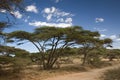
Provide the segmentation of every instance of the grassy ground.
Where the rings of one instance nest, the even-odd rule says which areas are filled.
[[[77,59],[75,56],[75,60],[74,58],[73,63],[69,64],[62,64],[60,69],[55,69],[47,71],[45,70],[41,70],[38,65],[32,65],[34,64],[28,65],[30,66],[23,69],[22,71],[21,69],[19,73],[15,73],[11,71],[4,71],[4,73],[0,74],[0,80],[42,80],[49,77],[52,77],[60,75],[64,75],[74,73],[87,71],[95,67],[91,66],[83,66],[79,64],[81,64],[80,61],[79,56]],[[107,61],[105,62],[105,66],[107,66],[111,63],[108,63]],[[24,62],[28,63],[28,62],[24,60],[25,61],[23,61],[20,63]],[[106,64],[108,64],[107,65]]]
[[[27,79],[32,80],[41,80],[49,77],[53,77],[59,75],[64,75],[72,73],[87,71],[88,70],[87,66],[86,68],[81,66],[80,68],[80,65],[73,65],[75,66],[71,65],[69,65],[64,67],[63,67],[59,69],[55,69],[47,71],[45,70],[39,70],[36,68],[37,69],[33,68],[35,69],[29,69],[25,70],[25,73],[26,77],[25,75],[24,80],[29,80]]]
[[[90,68],[89,67],[85,67],[78,65],[70,65],[72,64],[65,66],[59,69],[55,69],[47,71],[48,70],[41,70],[36,66],[31,67],[24,69],[26,70],[21,70],[21,72],[17,73],[15,73],[11,71],[3,71],[5,72],[0,75],[0,80],[42,80],[49,77],[53,77],[59,75],[64,75],[72,73],[81,72],[86,71]]]
[[[117,68],[116,68],[106,71],[102,77],[102,80],[120,80],[120,67],[119,67]]]

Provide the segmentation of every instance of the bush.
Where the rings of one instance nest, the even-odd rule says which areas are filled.
[[[92,52],[88,53],[86,61],[88,62],[86,63],[95,67],[101,67],[101,66],[103,63],[100,58],[100,56],[101,56],[99,52],[95,51],[90,51]]]
[[[120,80],[120,67],[118,68],[112,69],[105,72],[103,76],[102,75],[103,80]]]

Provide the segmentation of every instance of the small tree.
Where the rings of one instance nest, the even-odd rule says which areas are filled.
[[[89,51],[90,51],[97,45],[95,45],[99,39],[94,37],[99,37],[99,33],[97,32],[93,32],[86,30],[82,31],[79,31],[79,32],[75,34],[80,34],[74,37],[74,38],[76,42],[80,47],[80,49],[82,49],[83,56],[83,60],[82,64],[84,65],[86,62],[87,56]]]
[[[109,47],[112,41],[111,39],[105,39],[103,40],[99,39],[100,34],[97,32],[93,32],[86,30],[82,30],[84,31],[79,31],[79,32],[74,34],[77,36],[73,37],[78,45],[80,46],[80,49],[82,49],[83,56],[83,60],[82,65],[86,64],[87,62],[86,61],[88,57],[88,54],[91,50],[96,49],[103,48],[101,47],[108,46],[109,44]],[[77,35],[78,34],[80,35]]]
[[[110,49],[106,50],[106,55],[105,53],[106,57],[110,60],[108,61],[113,61],[113,59],[118,59],[119,61],[120,55],[120,50],[118,49]]]

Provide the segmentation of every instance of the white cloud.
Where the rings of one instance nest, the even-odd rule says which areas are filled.
[[[43,12],[42,10],[43,16],[44,17],[45,17],[47,21],[53,20],[53,18],[57,20],[55,20],[56,22],[60,20],[57,19],[64,18],[62,17],[66,18],[65,17],[69,19],[69,21],[72,20],[71,18],[73,15],[73,14],[63,11],[54,7],[49,7],[51,8],[44,8]],[[67,21],[68,21],[68,20],[67,19]],[[71,22],[72,22],[73,21],[71,21]]]
[[[39,13],[38,12],[38,11],[35,5],[30,5],[26,7],[25,10],[29,12]]]
[[[120,49],[120,38],[116,36],[118,35],[115,34],[108,36],[104,34],[101,34],[100,36],[100,40],[101,39],[109,38],[113,40],[112,46],[114,47],[110,48],[112,47],[107,47],[107,49]]]
[[[115,35],[111,35],[109,38],[113,40],[115,42],[120,42],[120,40],[119,36],[118,36],[114,34]]]
[[[64,22],[64,19],[63,18],[59,18],[59,20],[58,18],[56,22]]]
[[[50,7],[52,8],[46,8],[42,11],[47,14],[54,13],[57,9],[54,7]]]
[[[104,32],[108,30],[107,29],[103,29],[97,28],[95,27],[94,29],[100,32]]]
[[[113,40],[112,46],[114,46],[110,49],[120,49],[120,38],[115,34],[108,37]]]
[[[55,0],[55,3],[58,3],[63,0]]]
[[[6,13],[6,10],[4,9],[0,9],[1,14],[2,13]]]
[[[112,43],[113,48],[111,49],[120,49],[120,41],[117,41]]]
[[[46,8],[45,7],[44,12],[48,14],[49,13],[51,12],[50,8]]]
[[[62,16],[60,17],[68,16],[72,16],[74,15],[67,12],[57,10],[55,13],[55,16]]]
[[[102,18],[97,18],[95,19],[96,23],[103,22],[104,22],[104,19]]]
[[[19,19],[22,18],[22,14],[18,11],[14,11],[16,12],[11,12],[11,14],[12,14],[17,18]]]
[[[39,27],[44,26],[57,27],[65,28],[66,27],[71,27],[72,25],[73,24],[65,23],[50,23],[38,21],[34,21],[36,22],[32,22],[28,24],[34,26]]]
[[[101,34],[100,37],[101,38],[105,38],[107,36],[105,34]]]
[[[55,7],[51,7],[51,13],[54,13],[57,9]]]
[[[65,22],[67,23],[71,23],[72,22],[72,18],[66,18]]]
[[[28,19],[25,19],[24,22],[28,22]]]
[[[50,21],[52,17],[52,14],[50,14],[46,17],[47,21]]]
[[[120,41],[120,38],[117,38],[116,41]]]
[[[108,37],[113,40],[113,44],[120,44],[120,38],[116,35],[115,34]]]
[[[35,26],[38,27],[44,26],[48,26],[52,27],[50,26],[56,27],[60,27],[64,28],[67,27],[71,27],[72,25],[72,18],[73,14],[63,11],[54,7],[49,7],[51,8],[44,8],[42,12],[44,18],[45,16],[46,20],[47,21],[42,22],[44,21],[38,21],[30,22],[29,25]]]
[[[117,36],[115,35],[111,35],[109,38],[113,40],[117,39]]]

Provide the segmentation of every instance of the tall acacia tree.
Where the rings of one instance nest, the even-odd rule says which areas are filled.
[[[9,34],[9,38],[15,39],[19,41],[27,40],[34,44],[34,46],[38,49],[41,56],[41,61],[43,65],[44,70],[45,69],[49,69],[53,68],[54,63],[55,63],[61,54],[64,49],[65,48],[72,45],[73,43],[74,45],[74,41],[69,37],[72,36],[71,33],[76,32],[76,28],[76,27],[63,28],[49,27],[41,27],[36,29],[35,29],[34,33],[31,33],[23,31],[16,31]],[[81,27],[80,27],[78,28],[77,29],[81,30]],[[59,51],[58,49],[59,47]]]

